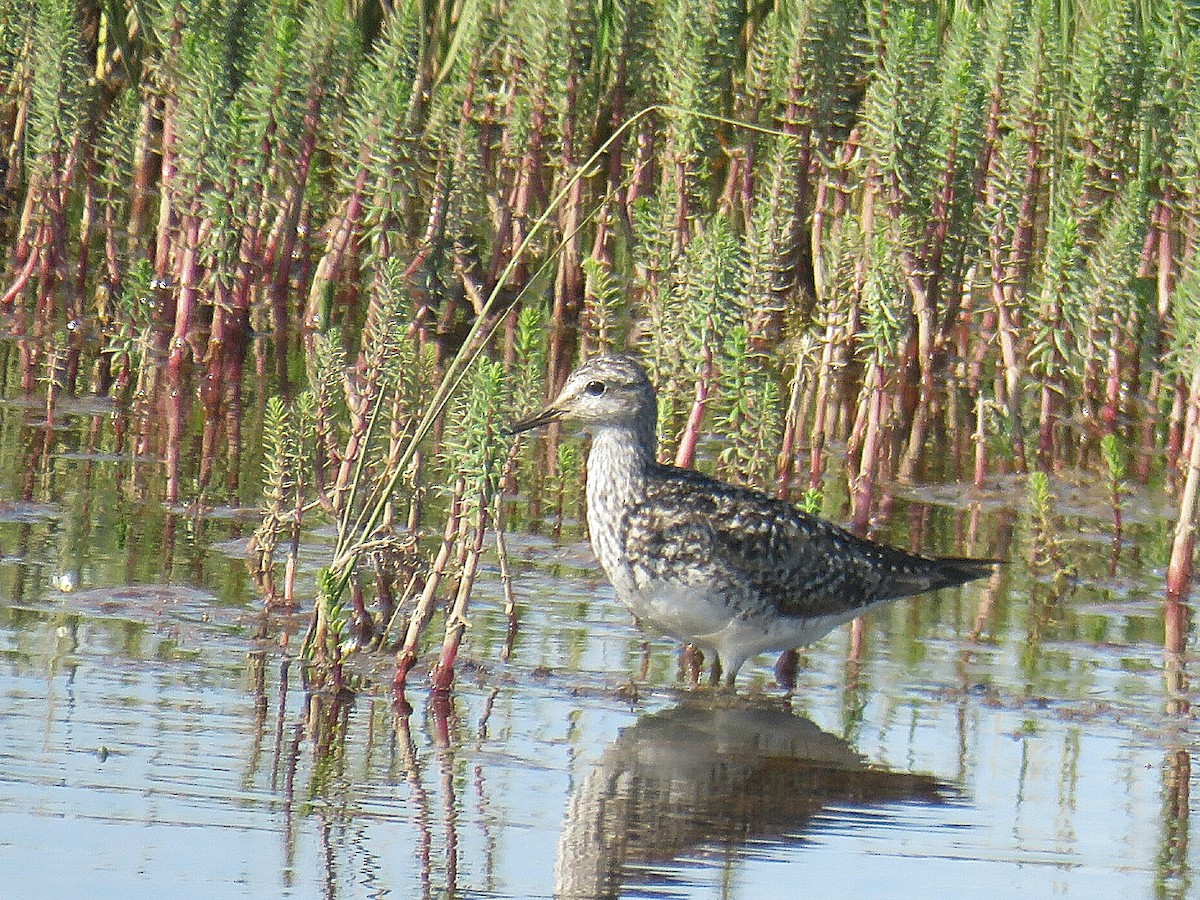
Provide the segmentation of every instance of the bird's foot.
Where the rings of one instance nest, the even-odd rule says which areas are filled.
[[[679,680],[687,683],[689,687],[696,688],[700,683],[700,677],[705,661],[703,652],[697,645],[689,643],[684,646],[680,653],[678,675]]]
[[[776,681],[778,686],[789,692],[795,689],[799,658],[798,650],[792,649],[783,652],[777,661],[774,671]]]

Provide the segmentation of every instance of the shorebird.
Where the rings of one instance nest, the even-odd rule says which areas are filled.
[[[577,421],[592,437],[586,480],[587,520],[592,548],[618,598],[642,625],[715,654],[714,682],[722,671],[731,688],[744,661],[761,653],[799,648],[883,603],[985,577],[996,561],[956,557],[928,558],[864,539],[781,500],[686,469],[658,463],[656,456],[657,399],[643,365],[626,355],[600,355],[571,372],[558,396],[542,410],[507,429],[512,435],[560,420]]]

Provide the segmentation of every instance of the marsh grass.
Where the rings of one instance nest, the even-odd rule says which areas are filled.
[[[845,496],[852,526],[863,533],[888,514],[889,484],[968,479],[982,490],[1006,475],[1049,473],[1081,468],[1105,479],[1119,547],[1122,481],[1163,488],[1180,502],[1168,589],[1182,594],[1190,581],[1198,495],[1197,245],[1200,240],[1200,49],[1195,8],[1183,0],[992,0],[984,5],[794,1],[750,7],[721,0],[664,0],[609,4],[470,1],[448,6],[194,0],[88,5],[65,0],[0,0],[0,224],[7,248],[0,303],[17,349],[6,357],[26,391],[46,390],[50,420],[58,395],[91,391],[116,397],[122,412],[97,426],[94,442],[163,459],[166,503],[240,502],[246,465],[264,458],[263,524],[255,544],[265,597],[296,604],[294,549],[308,524],[332,522],[338,536],[318,588],[308,652],[333,666],[360,647],[397,649],[399,683],[420,657],[439,600],[450,605],[440,659],[450,666],[467,617],[470,585],[510,492],[528,499],[527,522],[566,520],[577,452],[551,432],[537,449],[501,441],[496,423],[532,408],[558,386],[580,355],[627,347],[643,354],[660,386],[663,458],[695,465],[704,432],[725,436],[714,463],[722,475],[834,509]]]

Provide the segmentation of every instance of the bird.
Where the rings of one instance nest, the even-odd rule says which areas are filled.
[[[515,435],[558,421],[578,423],[591,438],[586,475],[587,522],[592,549],[617,596],[644,630],[660,632],[715,656],[711,679],[716,684],[722,672],[731,690],[745,661],[759,654],[800,648],[881,604],[988,576],[998,560],[923,556],[866,539],[803,511],[787,501],[710,477],[696,470],[659,463],[657,456],[657,396],[644,366],[633,356],[613,353],[595,356],[570,373],[558,395],[540,411],[509,426],[505,431]]]

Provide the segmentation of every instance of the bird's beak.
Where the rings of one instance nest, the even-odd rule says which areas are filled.
[[[560,420],[564,412],[551,404],[539,412],[502,429],[502,433],[508,436],[519,434],[551,423]]]

